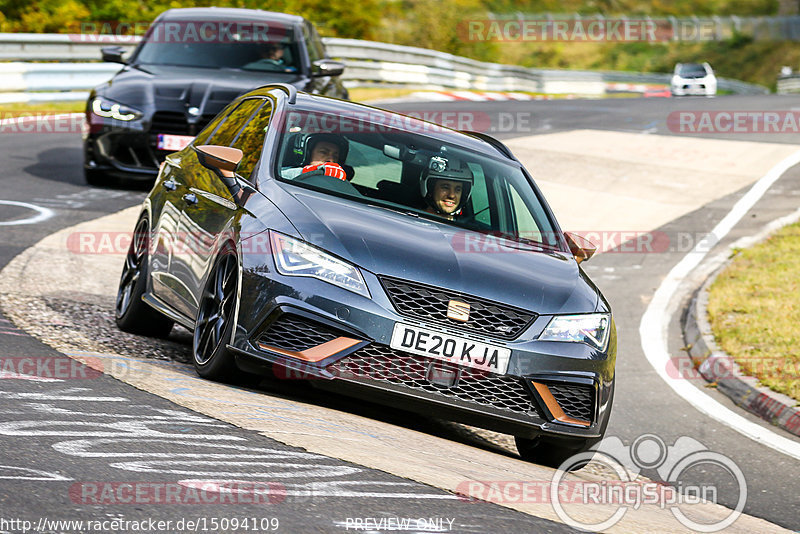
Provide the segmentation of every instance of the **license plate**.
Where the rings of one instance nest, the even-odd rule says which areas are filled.
[[[186,147],[194,138],[193,136],[189,136],[166,134],[158,134],[157,148],[162,150],[179,151]]]
[[[511,350],[507,348],[486,344],[455,336],[400,323],[395,323],[390,345],[392,348],[414,354],[445,361],[459,365],[488,371],[499,374],[505,374],[508,366]]]

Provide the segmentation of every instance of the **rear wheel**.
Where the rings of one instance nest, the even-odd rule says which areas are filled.
[[[226,247],[219,256],[209,276],[200,301],[193,337],[193,358],[195,369],[200,376],[208,379],[229,381],[238,376],[235,357],[226,347],[233,331],[233,321],[238,284],[238,262],[232,247]]]
[[[115,312],[116,325],[122,330],[131,333],[156,337],[165,337],[169,335],[174,323],[141,300],[146,288],[148,263],[149,227],[147,218],[143,217],[137,225],[126,256],[116,299]]]

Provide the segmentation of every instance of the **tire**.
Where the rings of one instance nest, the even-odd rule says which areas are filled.
[[[517,436],[515,440],[518,452],[523,460],[555,468],[559,467],[564,461],[577,454],[585,452],[599,440],[595,439],[576,439],[554,438],[541,436],[537,438],[530,439]],[[574,466],[571,470],[576,470],[586,466],[588,460]]]
[[[231,337],[233,329],[233,321],[238,285],[238,261],[232,247],[228,246],[222,249],[209,275],[200,300],[193,336],[193,363],[199,376],[212,380],[229,382],[241,377],[235,362],[235,357],[226,347],[227,342]]]
[[[546,436],[540,436],[532,439],[523,437],[515,436],[515,440],[518,452],[523,460],[555,468],[559,467],[563,462],[574,455],[587,452],[592,447],[601,441],[605,435],[609,418],[607,417],[599,430],[601,437],[591,438],[557,438]],[[615,382],[612,383],[606,410],[610,411],[612,409],[615,391]],[[580,469],[590,462],[588,458],[571,466],[570,471]],[[589,458],[587,453],[584,457]]]
[[[110,185],[106,177],[103,172],[96,169],[90,169],[84,168],[84,177],[87,184],[96,187],[105,186]]]
[[[121,277],[115,304],[115,320],[118,327],[124,331],[136,334],[162,338],[168,336],[173,326],[174,322],[146,304],[142,299],[147,284],[148,268],[149,225],[146,217],[142,217],[137,225],[125,261]]]

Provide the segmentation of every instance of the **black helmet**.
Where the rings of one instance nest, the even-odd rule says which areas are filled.
[[[311,155],[316,144],[323,141],[331,143],[335,145],[339,148],[339,160],[337,163],[341,164],[345,162],[348,154],[349,144],[346,138],[342,135],[331,133],[311,133],[313,134],[297,135],[295,139],[295,144],[294,153],[302,157],[301,165],[304,166],[311,163]]]
[[[454,213],[458,213],[469,200],[474,179],[471,171],[465,163],[454,158],[449,158],[442,156],[432,156],[429,161],[427,167],[422,171],[420,182],[420,194],[424,198],[426,203],[433,208],[437,209],[432,200],[432,196],[436,180],[447,180],[461,182],[464,184],[460,201]]]

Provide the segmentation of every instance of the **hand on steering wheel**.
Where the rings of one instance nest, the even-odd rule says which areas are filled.
[[[339,164],[332,162],[322,162],[324,163],[313,164],[303,167],[301,174],[312,173],[325,175],[345,181],[346,179],[346,174],[343,168]]]

